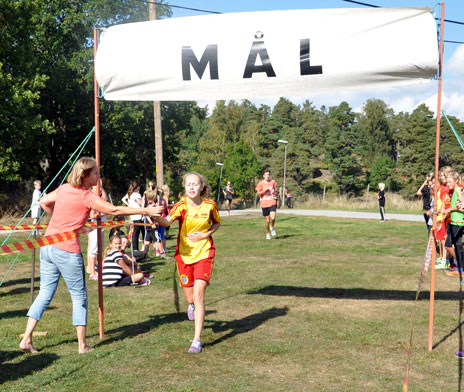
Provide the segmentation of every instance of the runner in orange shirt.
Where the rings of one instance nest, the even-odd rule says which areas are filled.
[[[264,179],[257,184],[256,189],[257,194],[260,198],[260,205],[262,209],[262,213],[265,218],[266,232],[267,230],[266,239],[269,240],[277,235],[274,227],[276,218],[277,202],[276,198],[277,192],[277,185],[276,181],[271,179],[270,170],[266,168],[263,173],[263,177]]]

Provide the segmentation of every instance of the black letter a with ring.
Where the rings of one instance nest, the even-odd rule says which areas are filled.
[[[254,72],[265,72],[268,77],[277,77],[274,71],[266,48],[265,49],[264,41],[254,41],[251,48],[246,65],[244,73],[243,78],[251,78]],[[256,65],[256,59],[259,54],[262,64],[263,65]],[[258,31],[255,35],[256,38],[263,38],[263,33]]]

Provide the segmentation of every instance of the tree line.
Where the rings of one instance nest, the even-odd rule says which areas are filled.
[[[281,98],[273,108],[248,101],[218,101],[210,111],[194,102],[161,102],[165,174],[164,181],[171,186],[175,195],[181,191],[180,177],[188,170],[196,170],[206,175],[209,180],[215,197],[219,183],[220,169],[216,162],[224,163],[223,178],[232,182],[239,196],[245,200],[253,200],[255,184],[263,168],[269,167],[274,177],[282,183],[284,160],[284,146],[276,141],[283,139],[288,141],[287,162],[287,184],[294,197],[321,191],[325,185],[330,191],[357,196],[370,184],[385,183],[388,189],[412,196],[423,180],[423,176],[434,168],[436,123],[431,110],[423,104],[408,113],[395,113],[383,100],[369,99],[358,113],[345,101],[336,106],[316,108],[310,100],[297,105],[285,98]],[[14,205],[15,201],[10,195],[16,190],[23,189],[35,179],[40,179],[47,185],[93,127],[93,28],[149,20],[148,4],[135,0],[65,0],[32,1],[0,0],[0,88],[2,99],[0,107],[0,202],[2,206]],[[100,100],[101,149],[101,172],[110,193],[118,196],[125,193],[128,182],[136,178],[143,183],[156,176],[154,153],[153,106],[151,102],[119,102]],[[440,165],[450,165],[460,172],[464,171],[460,158],[462,151],[446,121],[442,121]],[[157,5],[158,18],[171,17],[171,10],[167,4]],[[455,129],[462,134],[464,123],[450,116]],[[83,151],[85,155],[94,156],[93,138]]]

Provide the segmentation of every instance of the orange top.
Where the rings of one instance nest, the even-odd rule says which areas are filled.
[[[277,190],[277,184],[275,180],[265,181],[267,180],[263,180],[257,184],[256,189],[257,193],[260,194],[260,204],[261,208],[265,208],[270,207],[277,204],[277,202],[275,198],[275,194]],[[261,193],[264,191],[263,195]]]
[[[45,235],[50,235],[62,233],[80,229],[87,223],[91,209],[90,207],[94,201],[99,197],[86,188],[75,188],[69,184],[65,184],[56,189],[57,196],[50,222],[46,231]],[[51,246],[73,253],[80,253],[81,249],[79,237],[78,238],[54,244]]]

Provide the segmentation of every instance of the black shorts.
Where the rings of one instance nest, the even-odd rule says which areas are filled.
[[[264,208],[262,208],[262,212],[263,216],[269,216],[270,214],[270,212],[276,212],[277,208],[277,205],[272,205],[272,206]]]
[[[451,243],[456,246],[461,246],[462,244],[462,237],[464,229],[464,226],[459,226],[450,224],[449,227],[449,231],[451,239]]]
[[[452,226],[448,223],[446,226],[446,234],[445,247],[451,248],[452,246],[451,236],[450,231],[450,226]]]
[[[158,230],[149,230],[151,231],[146,231],[146,234],[144,240],[151,243],[160,242],[161,242],[159,235]]]
[[[118,281],[110,285],[103,287],[120,287],[127,286],[131,285],[132,281],[131,276],[125,276]]]

